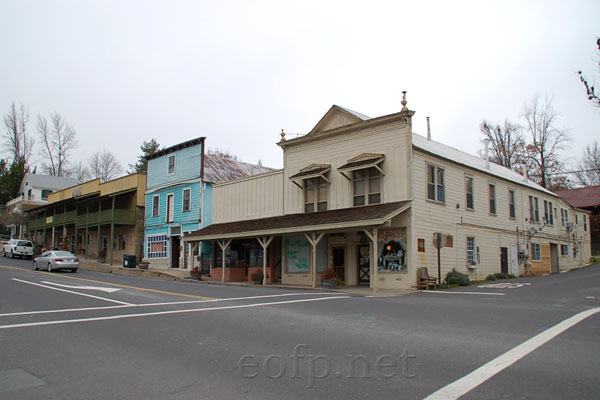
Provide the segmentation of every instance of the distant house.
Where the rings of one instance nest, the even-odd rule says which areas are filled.
[[[567,201],[571,205],[580,209],[586,210],[591,212],[590,218],[591,240],[591,246],[592,254],[596,256],[600,255],[600,186],[593,186],[591,187],[586,187],[560,191],[556,192],[560,197]],[[586,221],[581,221],[580,223],[584,223]]]
[[[11,237],[22,238],[27,232],[25,211],[44,205],[48,203],[48,195],[53,192],[78,184],[77,179],[26,173],[21,184],[18,197],[7,202],[2,209],[2,221],[9,230]]]
[[[187,254],[203,253],[204,258],[210,258],[210,246],[183,248],[183,235],[209,225],[212,221],[212,185],[230,180],[265,172],[272,169],[219,157],[205,154],[205,137],[200,137],[161,150],[147,157],[148,162],[146,196],[144,256],[153,268],[186,268]]]

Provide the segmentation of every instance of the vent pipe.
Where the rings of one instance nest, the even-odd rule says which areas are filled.
[[[430,122],[430,117],[428,117],[430,116],[426,117],[427,123],[427,140],[431,140]]]

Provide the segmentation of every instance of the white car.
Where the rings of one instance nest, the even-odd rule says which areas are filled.
[[[3,246],[2,253],[4,257],[8,256],[11,258],[18,256],[22,258],[33,259],[33,245],[31,241],[16,239],[12,239]]]

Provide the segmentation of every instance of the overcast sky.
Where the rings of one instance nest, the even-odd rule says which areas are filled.
[[[483,118],[498,123],[506,118],[517,120],[524,103],[537,94],[552,96],[561,117],[558,124],[570,129],[571,149],[563,157],[579,158],[585,145],[600,137],[600,112],[588,103],[576,72],[580,69],[600,80],[595,40],[600,34],[600,1],[499,1],[492,5],[485,1],[274,1],[51,1],[1,0],[0,5],[0,113],[6,113],[12,101],[25,104],[32,115],[30,131],[34,132],[36,115],[59,112],[75,126],[80,144],[71,160],[86,160],[95,150],[110,149],[125,168],[136,160],[142,141],[156,138],[163,147],[206,135],[208,148],[223,148],[244,161],[280,168],[283,154],[276,144],[282,127],[289,134],[307,134],[333,103],[375,117],[400,111],[401,91],[408,90],[408,107],[415,111],[413,131],[426,134],[426,116],[431,116],[432,138],[474,154],[481,148],[479,126]]]

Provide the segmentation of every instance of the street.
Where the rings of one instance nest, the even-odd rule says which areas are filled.
[[[21,399],[167,399],[299,399],[303,398],[334,399],[392,398],[397,399],[447,398],[480,399],[598,399],[600,384],[600,266],[595,266],[563,274],[524,278],[448,290],[397,295],[375,293],[370,296],[305,290],[210,285],[202,283],[156,280],[81,270],[77,273],[33,271],[31,261],[0,258],[0,398]]]

